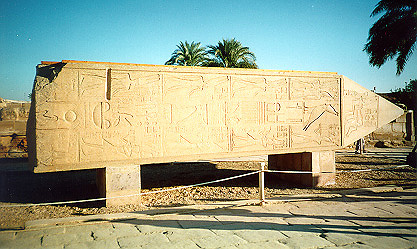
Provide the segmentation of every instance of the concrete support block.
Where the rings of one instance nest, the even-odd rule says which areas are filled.
[[[119,198],[112,198],[106,200],[106,206],[113,206],[131,204],[139,205],[141,199],[139,194],[141,189],[140,174],[140,164],[135,166],[127,166],[109,167],[97,169],[97,184],[99,192],[102,197],[114,197],[118,196],[135,195],[131,196]]]
[[[309,171],[314,173],[305,173],[301,174],[291,173],[281,173],[277,175],[279,179],[297,184],[301,186],[313,187],[335,184],[335,151],[322,151],[320,152],[314,152],[294,153],[270,155],[268,157],[268,169],[274,170],[297,171]]]

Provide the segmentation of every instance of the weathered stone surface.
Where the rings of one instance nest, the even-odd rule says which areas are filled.
[[[413,248],[411,247],[410,246],[410,242],[406,240],[401,238],[391,237],[384,237],[382,238],[376,238],[378,239],[364,241],[364,244],[372,247],[373,248],[399,248]]]
[[[136,248],[141,247],[145,245],[151,244],[155,244],[168,243],[169,241],[167,237],[164,234],[160,233],[154,233],[152,234],[144,235],[132,237],[126,237],[118,238],[118,243],[121,248]]]
[[[60,63],[45,63],[38,66],[34,87],[34,97],[30,119],[29,156],[35,167],[35,172],[43,172],[114,166],[252,155],[290,153],[312,151],[333,150],[349,144],[402,114],[401,109],[343,76],[333,73],[186,67],[64,61]]]
[[[310,174],[304,173],[297,174],[293,173],[289,174],[283,173],[277,175],[277,178],[296,183],[305,186],[321,186],[333,184],[335,183],[336,174],[335,173],[336,169],[335,164],[335,151],[321,151],[317,152],[291,153],[286,154],[268,155],[268,169],[284,171],[300,171],[315,172]]]
[[[408,141],[415,141],[414,114],[413,110],[409,110],[399,117],[391,122],[379,128],[373,132],[369,137],[373,140],[381,140],[379,141],[388,140],[395,140],[399,141],[403,140]]]
[[[0,99],[0,136],[24,135],[26,135],[26,123],[28,118],[30,106],[29,102],[20,101],[6,100]]]
[[[30,104],[29,102],[6,100],[0,98],[0,158],[6,158],[27,157],[27,147],[25,135],[26,135],[26,125],[29,112]]]
[[[13,120],[21,120],[26,121],[28,117],[29,114],[30,104],[29,102],[19,102],[13,101],[9,100],[11,101],[4,101],[3,106],[4,107],[0,106],[0,121]]]
[[[288,238],[282,241],[284,244],[291,248],[321,248],[329,246],[333,246],[334,244],[318,236],[316,236],[308,234],[309,235],[303,235],[299,237],[296,237],[298,236]]]
[[[403,114],[403,110],[382,97],[366,89],[344,76],[342,76],[343,93],[342,102],[342,133],[343,147],[351,144],[359,138],[363,137],[380,127],[388,123]]]
[[[118,167],[109,167],[97,170],[97,182],[99,191],[101,196],[110,198],[106,200],[106,206],[112,206],[126,204],[140,204],[140,191],[141,187],[140,180],[140,166],[120,166]],[[119,196],[128,196],[121,198],[111,198],[113,197],[118,197]]]
[[[22,158],[22,157],[26,158],[27,156],[27,144],[26,137],[24,136],[18,136],[14,135],[16,136],[0,136],[0,158]]]
[[[0,121],[0,136],[10,136],[15,134],[16,135],[26,135],[26,121],[18,120],[6,120],[4,121]]]
[[[167,214],[167,209],[160,209],[159,213],[140,212],[70,217],[38,221],[36,226],[26,224],[25,230],[0,231],[0,248],[113,248],[117,245],[122,248],[196,248],[197,243],[199,248],[362,248],[415,248],[416,242],[415,209],[416,187],[408,189],[398,189],[398,192],[383,192],[377,195],[369,195],[368,191],[358,190],[356,197],[349,196],[323,201],[309,201],[285,203],[270,203],[263,206],[241,205],[232,204],[226,208],[220,208],[210,204],[202,205],[190,212],[190,207],[182,207],[177,214]],[[221,213],[231,221],[235,218],[235,222],[218,222],[212,227],[205,226],[193,228],[180,227],[176,221],[189,221],[196,224],[204,224],[208,214]],[[298,220],[304,219],[304,223],[295,225],[277,224],[268,219],[272,217],[281,218],[289,215]],[[250,222],[241,222],[239,217],[248,215],[261,218]],[[360,226],[348,221],[369,221],[366,225]],[[314,218],[326,219],[325,223],[315,223]],[[413,217],[404,216],[404,211],[413,213]],[[299,196],[289,196],[293,200]]]
[[[213,248],[223,248],[229,246],[236,246],[249,243],[247,241],[243,239],[236,235],[232,234],[233,235],[225,236],[221,236],[223,235],[210,237],[196,238],[191,240],[196,243],[200,248],[208,248],[206,249]]]

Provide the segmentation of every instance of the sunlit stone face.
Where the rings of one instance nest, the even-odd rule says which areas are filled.
[[[308,151],[331,150],[347,145],[400,115],[402,111],[383,99],[343,76],[333,73],[211,68],[178,67],[103,63],[65,62],[60,64],[39,65],[34,87],[35,92],[33,137],[37,139],[33,144],[36,157],[36,172],[90,168],[101,168],[107,166],[217,158],[248,155],[273,154]],[[381,115],[380,106],[389,110]]]

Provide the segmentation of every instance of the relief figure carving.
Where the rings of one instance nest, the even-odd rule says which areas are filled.
[[[301,98],[311,100],[325,100],[330,101],[337,100],[339,95],[339,87],[337,79],[331,79],[309,78],[291,78],[291,99],[297,99]]]
[[[312,107],[312,109],[309,113],[308,118],[305,122],[305,125],[303,129],[305,131],[307,131],[312,124],[316,122],[319,122],[319,120],[325,113],[329,113],[336,116],[339,116],[339,112],[330,104],[323,104],[323,105]]]

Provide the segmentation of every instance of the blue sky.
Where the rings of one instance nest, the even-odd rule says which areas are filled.
[[[370,90],[375,86],[378,92],[387,92],[391,89],[404,86],[404,82],[417,78],[417,54],[411,57],[402,75],[395,76],[396,67],[393,61],[379,68],[370,67],[366,53],[362,51],[370,27],[378,19],[368,17],[378,1],[355,0],[347,1],[336,0],[262,1],[245,0],[233,1],[161,1],[157,0],[143,1],[97,1],[93,0],[59,1],[18,1],[1,1],[0,6],[0,97],[8,99],[28,100],[27,95],[31,92],[36,66],[43,60],[55,61],[72,60],[104,61],[149,64],[164,64],[180,41],[193,41],[200,42],[204,45],[215,44],[223,38],[235,38],[251,49],[257,57],[257,63],[261,69],[330,71],[345,75]]]

